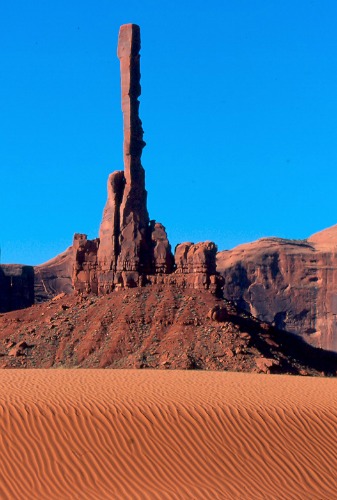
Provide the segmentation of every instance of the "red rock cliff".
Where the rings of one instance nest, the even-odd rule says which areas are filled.
[[[224,278],[224,295],[227,299],[234,300],[242,307],[261,320],[273,323],[279,328],[301,335],[306,341],[322,348],[337,351],[337,225],[311,237],[304,241],[285,240],[274,238],[265,238],[253,243],[239,246],[230,251],[219,252],[217,259],[218,270]]]

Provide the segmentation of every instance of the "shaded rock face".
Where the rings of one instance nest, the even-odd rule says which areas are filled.
[[[151,221],[150,229],[152,246],[151,252],[152,256],[152,272],[155,274],[168,274],[173,272],[174,268],[174,261],[171,249],[164,226],[156,221]]]
[[[242,245],[230,251],[220,252],[217,257],[217,266],[224,279],[224,296],[228,299],[236,301],[237,305],[243,308],[261,320],[272,323],[277,327],[300,335],[311,344],[337,352],[337,225],[314,236],[305,241],[296,241],[277,239],[263,239],[251,244]]]
[[[88,240],[86,234],[75,234],[73,244],[74,260],[73,281],[74,289],[78,292],[93,293],[98,294],[97,262],[97,254],[99,243],[99,239],[92,240]]]
[[[5,312],[28,307],[34,303],[34,269],[32,266],[12,265],[0,265],[0,312]]]
[[[108,197],[106,205],[104,209],[102,222],[100,228],[100,242],[97,257],[97,263],[100,270],[98,278],[98,287],[101,292],[110,292],[114,285],[117,265],[117,261],[120,251],[120,207],[124,191],[125,179],[123,171],[116,171],[109,176],[108,181]]]
[[[34,283],[35,303],[43,302],[61,293],[71,294],[73,291],[72,279],[73,275],[74,259],[73,247],[69,247],[67,250],[45,263],[34,267]]]

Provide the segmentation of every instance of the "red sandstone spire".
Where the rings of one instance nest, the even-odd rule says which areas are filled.
[[[140,79],[140,27],[133,24],[127,24],[120,27],[117,53],[120,60],[122,104],[124,135],[124,168],[125,186],[120,209],[120,234],[119,239],[120,251],[117,262],[117,271],[122,273],[121,282],[129,286],[137,283],[139,273],[148,271],[149,265],[147,258],[149,254],[148,242],[149,226],[149,218],[147,210],[147,194],[145,188],[145,173],[141,163],[141,156],[144,145],[142,124],[139,115],[139,103],[138,98],[141,92]]]
[[[117,54],[120,61],[121,87],[121,97],[123,117],[124,139],[123,152],[124,150],[124,173],[127,184],[132,185],[133,175],[137,175],[139,168],[141,168],[140,159],[144,145],[142,123],[139,117],[139,103],[138,98],[141,94],[140,77],[140,27],[134,24],[127,24],[120,27]]]
[[[123,145],[124,171],[116,171],[108,177],[108,199],[103,214],[103,218],[100,228],[100,238],[92,243],[83,235],[76,235],[74,243],[75,259],[73,278],[74,288],[79,291],[92,291],[100,293],[108,293],[118,286],[138,286],[151,279],[149,275],[172,273],[174,266],[173,258],[165,229],[161,224],[149,220],[147,208],[147,193],[145,189],[145,173],[141,163],[142,150],[144,146],[142,125],[139,115],[139,103],[138,98],[141,92],[140,79],[140,30],[137,25],[127,24],[120,27],[117,53],[120,60],[123,125],[124,138]]]
[[[141,163],[142,150],[144,146],[142,125],[139,115],[139,103],[138,98],[141,92],[140,81],[140,31],[139,26],[132,24],[127,24],[120,27],[117,53],[120,60],[121,84],[121,97],[123,117],[123,135],[124,139],[123,148],[124,172],[115,172],[110,175],[108,182],[108,200],[104,211],[102,224],[100,230],[100,246],[98,252],[98,264],[104,272],[100,279],[103,288],[109,289],[111,285],[119,283],[126,286],[138,285],[139,273],[149,272],[151,256],[149,228],[149,218],[147,210],[147,194],[145,188],[145,173]]]

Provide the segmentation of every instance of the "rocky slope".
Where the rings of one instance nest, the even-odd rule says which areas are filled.
[[[230,303],[217,298],[208,291],[185,288],[175,285],[151,285],[145,287],[115,291],[105,296],[61,295],[48,302],[35,305],[29,308],[0,315],[0,368],[130,368],[227,370],[248,372],[285,373],[308,375],[336,375],[337,355],[306,345],[298,336],[279,331],[239,310]]]

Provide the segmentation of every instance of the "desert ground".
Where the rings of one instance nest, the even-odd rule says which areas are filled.
[[[40,369],[36,370],[2,370],[0,376],[1,398],[0,497],[4,499],[134,499],[283,499],[336,499],[337,492],[337,379],[329,378],[198,371]]]

